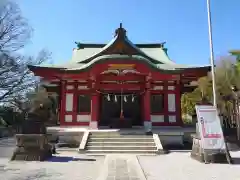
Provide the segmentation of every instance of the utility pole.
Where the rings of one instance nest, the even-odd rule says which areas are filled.
[[[208,21],[208,25],[209,41],[210,55],[211,69],[212,83],[213,99],[213,104],[216,108],[217,105],[216,92],[216,88],[215,71],[214,54],[213,46],[212,35],[212,26],[211,15],[210,0],[207,0],[207,5]]]

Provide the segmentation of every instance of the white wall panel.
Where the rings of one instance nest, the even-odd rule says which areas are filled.
[[[151,115],[151,122],[164,122],[164,115]]]
[[[90,122],[91,118],[91,115],[77,115],[77,122]]]
[[[175,88],[175,86],[168,86],[168,90],[174,90]]]
[[[65,115],[65,122],[72,122],[72,115]]]
[[[88,86],[78,86],[78,90],[81,90],[88,89]]]
[[[176,116],[174,115],[170,115],[169,118],[169,122],[172,123],[176,122]]]
[[[73,111],[73,94],[71,93],[67,93],[66,96],[66,108],[65,108],[67,112],[69,112]]]
[[[175,112],[176,111],[176,107],[175,94],[168,94],[168,111],[171,112]]]
[[[153,90],[163,90],[163,86],[155,86],[154,85]]]
[[[66,88],[67,90],[71,90],[75,88],[74,87],[73,85],[67,85]]]

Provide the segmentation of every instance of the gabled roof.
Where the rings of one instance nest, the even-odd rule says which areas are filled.
[[[82,48],[78,49],[77,48],[73,50],[73,54],[71,59],[70,62],[82,62],[87,59],[100,52],[103,48],[98,46],[98,44],[91,44],[88,46],[89,44],[80,44],[80,46],[83,46]],[[160,46],[148,46],[148,44],[145,45],[147,46],[140,46],[140,47],[136,44],[137,47],[149,57],[152,59],[156,60],[156,63],[160,63],[175,64],[174,62],[170,60],[163,49],[159,43],[158,45]],[[86,48],[85,46],[86,45]]]
[[[87,63],[94,59],[95,58],[102,55],[118,54],[133,55],[140,55],[148,59],[152,62],[156,64],[159,63],[168,63],[172,64],[172,62],[167,55],[163,47],[163,43],[159,44],[154,44],[146,45],[142,44],[136,45],[129,40],[126,34],[126,30],[122,27],[121,23],[120,26],[115,33],[115,37],[107,44],[106,45],[102,44],[96,45],[98,44],[84,44],[78,43],[78,48],[74,49],[73,56],[71,61],[74,62],[83,63]]]
[[[178,72],[184,69],[195,68],[197,66],[190,66],[180,65],[170,60],[168,55],[167,50],[164,46],[165,43],[153,44],[135,44],[131,42],[128,38],[126,34],[126,30],[122,26],[120,23],[120,27],[115,31],[115,35],[113,39],[107,44],[89,44],[77,43],[78,48],[74,49],[73,52],[72,59],[68,62],[64,64],[60,65],[52,66],[28,66],[32,70],[36,68],[56,68],[62,71],[70,71],[68,72],[82,71],[86,70],[93,65],[100,62],[117,59],[136,60],[140,61],[145,63],[156,70],[163,71],[174,72],[172,71]],[[205,67],[208,68],[209,66]]]

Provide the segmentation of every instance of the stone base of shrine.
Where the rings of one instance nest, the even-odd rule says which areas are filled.
[[[73,127],[66,126],[68,127],[60,126],[56,126],[52,127],[47,127],[48,140],[49,138],[53,141],[57,139],[60,142],[78,145],[81,143],[82,139],[83,136],[86,131],[90,132],[101,131],[107,132],[114,131],[120,131],[120,133],[129,134],[144,134],[146,133],[146,129],[142,126],[133,126],[130,128],[126,128],[122,129],[118,128],[113,128],[111,129],[107,126],[101,126],[97,129],[93,129],[88,126],[84,127],[80,127],[72,126]],[[182,145],[186,138],[187,139],[191,139],[187,136],[195,132],[195,128],[191,128],[175,127],[152,127],[152,133],[154,134],[158,134],[159,137],[164,145]]]
[[[11,158],[11,160],[30,161],[43,161],[51,157],[52,155],[53,150],[52,145],[51,146],[48,142],[48,139],[46,134],[17,134],[16,137],[17,142],[17,146]]]
[[[227,158],[226,153],[222,152],[219,152],[219,150],[203,150],[203,148],[201,146],[201,140],[199,138],[195,137],[193,137],[193,143],[192,147],[191,156],[192,158],[200,162],[207,163],[227,163]]]
[[[98,129],[98,122],[96,121],[91,121],[89,124],[89,128],[92,129]]]
[[[51,157],[52,157],[52,155],[51,148],[42,150],[38,149],[25,149],[18,147],[14,152],[14,153],[11,159],[12,161],[16,160],[17,161],[43,161]]]

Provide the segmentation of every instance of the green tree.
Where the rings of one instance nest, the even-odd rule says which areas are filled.
[[[197,82],[198,85],[193,92],[183,94],[181,98],[181,104],[182,112],[183,114],[194,115],[195,113],[195,105],[203,99],[208,99],[206,100],[211,101],[212,96],[211,89],[211,80],[207,77],[201,77]]]
[[[221,57],[218,61],[215,70],[216,81],[217,103],[219,110],[224,114],[228,113],[227,109],[232,108],[232,103],[231,99],[227,100],[222,97],[228,97],[232,96],[233,90],[232,92],[232,87],[235,86],[239,88],[240,88],[239,77],[240,79],[240,73],[236,72],[235,66],[236,62],[234,61],[232,57]],[[212,102],[212,83],[211,76],[206,76],[208,77],[203,77],[199,79],[198,80],[198,85],[193,92],[183,94],[181,98],[182,112],[183,114],[187,114],[192,115],[195,113],[195,107],[196,103],[200,101],[204,98],[210,102]]]

